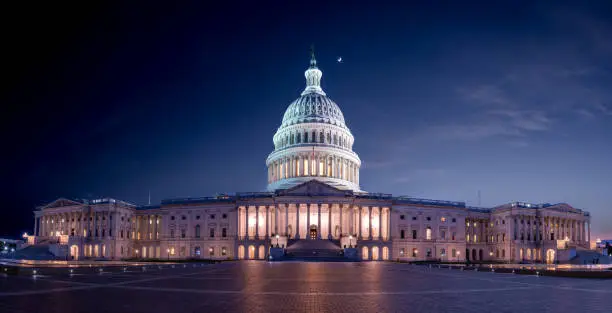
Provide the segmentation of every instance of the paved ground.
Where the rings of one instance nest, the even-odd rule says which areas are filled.
[[[272,263],[252,261],[184,267],[180,266],[159,268],[155,267],[143,271],[140,267],[105,269],[101,274],[94,268],[76,268],[70,276],[68,269],[45,273],[42,269],[36,278],[27,275],[0,277],[0,312],[148,312],[403,312],[609,312],[612,295],[612,280],[583,279],[529,276],[509,274],[441,269],[406,264],[384,263]]]

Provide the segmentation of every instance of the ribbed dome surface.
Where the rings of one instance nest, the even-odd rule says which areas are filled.
[[[287,126],[300,123],[308,123],[312,122],[321,123],[326,123],[346,128],[343,114],[337,104],[326,96],[321,94],[312,92],[303,95],[290,104],[285,113],[282,122],[281,127]]]

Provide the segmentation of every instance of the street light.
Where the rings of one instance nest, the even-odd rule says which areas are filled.
[[[353,236],[351,235],[349,235],[349,248],[352,248],[352,240]]]
[[[276,247],[279,248],[279,236],[277,233],[276,236],[275,235],[277,242]]]
[[[169,261],[170,252],[170,249],[168,247],[167,252],[167,257]]]

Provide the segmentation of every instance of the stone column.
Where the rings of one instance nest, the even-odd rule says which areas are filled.
[[[256,224],[255,235],[255,239],[258,240],[259,238],[259,206],[256,205],[255,207],[256,217]]]
[[[359,236],[356,238],[363,239],[363,237],[361,237],[361,207],[359,207],[361,206],[357,207],[357,221],[359,224]]]
[[[328,204],[328,239],[332,239],[333,238],[332,231],[332,204]]]
[[[296,204],[296,228],[295,226],[296,232],[294,233],[296,233],[295,237],[296,239],[300,239],[300,220],[300,205],[298,204]]]
[[[339,226],[339,237],[342,237],[343,233],[343,212],[344,206],[345,205],[341,204],[339,206],[339,221],[340,219]]]
[[[379,207],[379,213],[378,234],[378,240],[382,240],[382,207]]]
[[[312,204],[307,204],[307,219],[306,232],[305,236],[306,236],[309,241],[310,239],[309,229],[310,225],[310,206],[311,208]]]
[[[587,247],[590,248],[590,241],[591,225],[589,221],[587,224]]]
[[[317,235],[318,239],[320,239],[322,238],[321,219],[321,204],[319,204],[319,203],[315,205],[317,205],[318,219],[317,224]]]
[[[372,215],[371,217],[372,210],[372,206],[368,206],[368,228],[369,226],[368,235],[368,239],[371,240],[373,239],[372,232]]]
[[[287,236],[289,235],[288,230],[289,223],[288,214],[288,210],[289,206],[288,204],[284,204],[285,212],[285,236]]]
[[[249,235],[248,231],[249,227],[248,222],[249,224],[249,214],[248,205],[245,205],[245,212],[244,216],[245,216],[244,220],[245,224],[244,226],[245,230],[244,238],[248,240],[249,239]],[[245,247],[245,253],[249,254],[248,253],[248,247]]]
[[[390,207],[386,209],[387,213],[387,216],[386,214],[387,222],[386,220],[387,225],[387,229],[386,232],[387,232],[386,236],[387,240],[391,240],[391,209]]]
[[[279,220],[280,209],[278,205],[275,205],[274,208],[274,214],[275,224],[274,231],[275,235],[278,235],[279,233]]]
[[[265,206],[266,214],[266,223],[265,221],[266,227],[266,233],[265,238],[268,239],[269,237],[269,223],[270,219],[269,214],[269,206]]]

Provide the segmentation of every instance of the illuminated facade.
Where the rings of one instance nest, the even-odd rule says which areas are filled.
[[[112,199],[86,200],[59,199],[35,210],[34,236],[29,239],[30,244],[47,245],[53,254],[71,259],[125,259],[130,258],[163,259],[206,258],[219,259],[266,259],[272,245],[286,248],[303,241],[329,241],[339,249],[357,247],[358,257],[364,260],[421,260],[464,261],[551,262],[570,260],[577,251],[588,248],[590,237],[590,214],[565,204],[544,204],[512,203],[491,208],[471,208],[460,202],[421,199],[361,191],[359,183],[360,158],[352,150],[354,139],[337,104],[328,98],[320,84],[322,75],[313,56],[305,74],[307,83],[302,95],[289,106],[273,139],[275,149],[266,160],[268,171],[268,191],[211,197],[164,200],[157,206],[140,206]]]

